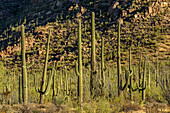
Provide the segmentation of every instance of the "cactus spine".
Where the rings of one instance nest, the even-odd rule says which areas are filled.
[[[23,103],[26,104],[27,102],[27,73],[26,66],[25,51],[25,35],[24,37],[25,33],[25,29],[23,24],[21,27],[21,47],[22,61],[22,93]]]
[[[80,106],[82,106],[83,98],[83,83],[82,68],[82,62],[81,47],[81,22],[79,19],[78,24],[78,65],[76,62],[76,73],[78,76],[78,85],[79,83],[78,87],[78,91],[79,93],[78,92]]]
[[[120,80],[121,74],[121,69],[120,56],[120,21],[118,24],[118,32],[117,45],[118,43],[117,48],[117,68],[118,82],[117,86],[118,85],[117,87],[118,89],[118,96],[122,95],[122,91],[120,89],[120,84],[121,78]]]
[[[94,90],[95,84],[95,80],[96,76],[95,78],[96,72],[96,68],[95,70],[96,65],[95,52],[95,14],[96,13],[92,12],[92,18],[91,22],[92,22],[91,30],[92,30],[91,36],[92,40],[91,53],[91,71],[90,84],[90,88],[91,96],[94,96]]]
[[[41,87],[39,91],[38,91],[40,94],[40,99],[39,103],[44,103],[44,94],[47,95],[49,91],[50,87],[50,83],[49,83],[51,79],[50,78],[47,86],[45,90],[45,86],[46,77],[47,69],[48,57],[49,51],[49,46],[51,34],[51,28],[50,31],[47,41],[46,55],[45,58],[45,65],[44,66],[42,79],[41,83]]]

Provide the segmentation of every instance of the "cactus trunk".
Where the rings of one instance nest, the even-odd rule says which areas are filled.
[[[120,84],[121,78],[120,80],[121,74],[121,69],[120,56],[120,21],[118,24],[118,32],[117,45],[117,71],[118,81],[118,85],[117,83],[118,87],[117,85],[118,91],[118,96],[121,96],[122,95],[122,91],[120,89]]]
[[[145,82],[146,70],[146,58],[145,56],[144,65],[143,75],[142,88],[144,88],[146,84]],[[142,90],[142,100],[145,101],[145,90]]]
[[[91,51],[91,70],[90,85],[90,90],[92,98],[94,95],[95,85],[96,71],[96,67],[95,69],[96,65],[95,50],[95,14],[96,13],[92,12],[92,18],[91,22],[92,22],[91,30],[92,30],[91,36],[92,40],[91,38],[92,42]]]
[[[104,38],[102,37],[101,50],[101,71],[102,85],[102,93],[104,93],[105,81],[104,67]]]
[[[130,76],[130,86],[129,90],[130,94],[130,100],[133,101],[133,94],[132,90],[133,86],[132,79],[132,73]],[[131,46],[129,49],[129,72],[131,73],[132,72],[131,65]]]
[[[21,39],[21,47],[22,61],[22,91],[23,103],[26,104],[27,102],[27,73],[26,66],[25,51],[25,35],[24,37],[25,33],[25,29],[23,24],[22,27],[21,36],[22,34]]]
[[[18,95],[19,103],[22,104],[22,75],[19,75],[19,94]]]
[[[41,92],[44,92],[45,90],[45,84],[46,78],[47,68],[48,58],[49,50],[49,46],[51,34],[51,29],[49,35],[49,36],[47,40],[47,46],[46,50],[45,63],[43,71],[43,75],[41,83],[41,89],[40,87]],[[39,103],[44,103],[44,94],[42,93],[40,93],[40,99]]]

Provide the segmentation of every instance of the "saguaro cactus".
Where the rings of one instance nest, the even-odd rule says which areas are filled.
[[[139,91],[142,91],[142,100],[144,103],[145,99],[145,95],[146,83],[145,79],[146,73],[146,58],[145,56],[144,64],[143,73],[142,82],[141,83],[143,84],[139,84]]]
[[[158,76],[159,70],[158,63],[158,59],[157,57],[156,66],[156,88],[158,85],[158,78],[159,74]]]
[[[129,87],[128,85],[130,96],[130,100],[133,101],[133,92],[138,90],[138,84],[136,89],[133,88],[133,86],[132,78],[133,72],[131,66],[131,46],[129,49],[129,74],[130,72],[129,79]]]
[[[83,83],[82,68],[82,62],[81,47],[81,22],[79,19],[78,26],[78,65],[76,62],[76,73],[78,76],[78,80],[79,84],[78,82],[79,86],[78,88],[79,92],[79,99],[80,107],[83,101]]]
[[[117,85],[118,91],[118,96],[122,95],[122,91],[120,89],[120,84],[121,78],[120,80],[121,74],[121,69],[120,56],[120,21],[118,24],[118,32],[117,45],[117,71],[118,81],[118,85],[117,83],[118,87]]]
[[[47,69],[48,57],[49,51],[49,46],[51,34],[51,28],[50,31],[47,41],[46,55],[45,59],[45,63],[43,73],[41,84],[41,86],[40,90],[37,91],[40,93],[40,99],[39,103],[44,103],[44,94],[47,95],[50,89],[51,82],[52,80],[51,81],[52,75],[51,76],[49,79],[48,84],[45,90],[45,86],[46,77]]]
[[[143,76],[142,87],[143,91],[142,89],[142,100],[145,101],[145,95],[146,83],[145,79],[146,73],[146,58],[145,56],[144,67]]]
[[[148,82],[148,91],[150,97],[150,62],[148,62],[148,80],[147,78]]]
[[[26,67],[25,52],[25,38],[24,33],[25,35],[24,31],[25,33],[24,25],[22,25],[21,28],[21,47],[22,61],[22,96],[24,104],[28,103],[27,102],[27,72]]]
[[[55,95],[56,96],[55,84],[56,76],[55,65],[55,61],[52,68],[53,81],[53,93],[52,98],[53,100]]]
[[[91,30],[92,30],[91,36],[92,40],[91,38],[92,42],[91,51],[91,71],[90,84],[90,88],[91,96],[94,96],[95,82],[96,75],[95,77],[96,73],[96,67],[95,69],[96,65],[95,50],[95,14],[96,13],[92,12],[92,18],[91,22],[92,22]]]
[[[102,37],[101,50],[101,71],[102,85],[102,92],[103,92],[105,85],[105,79],[104,66],[104,38]]]
[[[19,94],[18,95],[19,103],[22,104],[22,75],[19,75],[19,93],[18,91]]]
[[[129,89],[130,95],[130,99],[133,100],[133,96],[132,89],[133,85],[132,80],[132,75],[131,73],[130,80],[130,85]],[[132,73],[131,64],[131,46],[129,49],[129,72]]]

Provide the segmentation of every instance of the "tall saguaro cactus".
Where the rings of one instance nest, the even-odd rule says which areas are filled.
[[[132,74],[131,74],[130,79],[130,85],[129,89],[130,95],[130,99],[133,100],[133,96],[132,89],[133,85],[132,80]],[[129,72],[131,73],[132,70],[131,67],[131,46],[129,49]]]
[[[76,73],[78,76],[78,80],[79,84],[78,82],[79,86],[78,88],[79,96],[78,94],[79,98],[79,102],[81,107],[83,100],[83,83],[82,68],[82,62],[81,47],[81,22],[79,19],[78,24],[78,66],[76,62]]]
[[[91,38],[92,42],[91,51],[91,70],[90,85],[90,91],[92,96],[94,95],[93,91],[94,93],[95,80],[96,76],[95,78],[96,72],[96,67],[95,69],[96,65],[95,50],[95,14],[96,13],[92,12],[92,18],[91,23],[92,21],[91,26],[92,24],[91,29],[92,31],[91,36],[92,40]]]
[[[118,85],[117,83],[118,87],[117,85],[118,91],[118,96],[122,95],[122,91],[120,89],[120,84],[121,78],[120,80],[121,74],[121,69],[120,56],[120,21],[118,24],[118,32],[117,45],[117,71],[118,81]]]
[[[102,92],[104,90],[105,84],[105,80],[104,67],[104,38],[102,37],[101,50],[101,71],[102,85]]]
[[[26,104],[27,102],[27,92],[28,94],[27,89],[27,73],[26,66],[25,51],[25,35],[24,37],[25,33],[25,29],[23,24],[21,27],[21,47],[22,61],[22,93],[23,103]]]
[[[143,75],[142,88],[145,90],[142,90],[142,100],[145,101],[145,94],[146,84],[145,80],[146,72],[146,58],[145,56],[144,65]]]
[[[48,87],[50,87],[50,83],[49,83],[50,82],[52,81],[49,81],[48,84],[47,88],[46,89],[46,91],[45,89],[45,85],[47,70],[47,65],[48,61],[49,47],[50,40],[51,34],[51,28],[50,31],[47,41],[47,46],[46,50],[45,63],[43,73],[41,84],[41,87],[39,93],[40,91],[40,102],[38,103],[43,103],[44,101],[44,95],[46,92],[47,94],[49,90],[47,90],[47,89],[51,89]]]

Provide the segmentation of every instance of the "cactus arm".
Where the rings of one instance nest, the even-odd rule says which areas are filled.
[[[29,65],[27,65],[27,69],[28,69],[32,66],[34,65],[34,61],[33,59]]]
[[[138,89],[141,91],[145,90],[146,88],[146,80],[144,86],[144,87]]]
[[[75,67],[75,71],[77,76],[81,75],[80,74],[78,68],[78,63],[76,61]]]
[[[50,28],[49,35],[47,41],[46,55],[45,60],[44,68],[43,73],[41,84],[41,89],[40,87],[41,92],[44,92],[45,90],[45,84],[46,78],[47,68],[48,58],[49,50],[49,46],[51,34],[51,30]],[[38,103],[43,103],[44,99],[44,97],[43,93],[40,93],[40,102]]]
[[[119,87],[122,92],[128,85],[128,79],[130,74],[128,73],[130,72],[125,69],[125,81],[126,81],[123,87],[122,86],[122,80],[120,80],[120,87]]]
[[[34,83],[35,91],[38,92],[39,92],[39,89],[37,87],[37,81],[36,83],[37,79],[35,74],[34,77]]]
[[[139,90],[138,83],[136,83],[136,86],[135,90],[132,86],[132,91],[134,92],[138,90]]]

